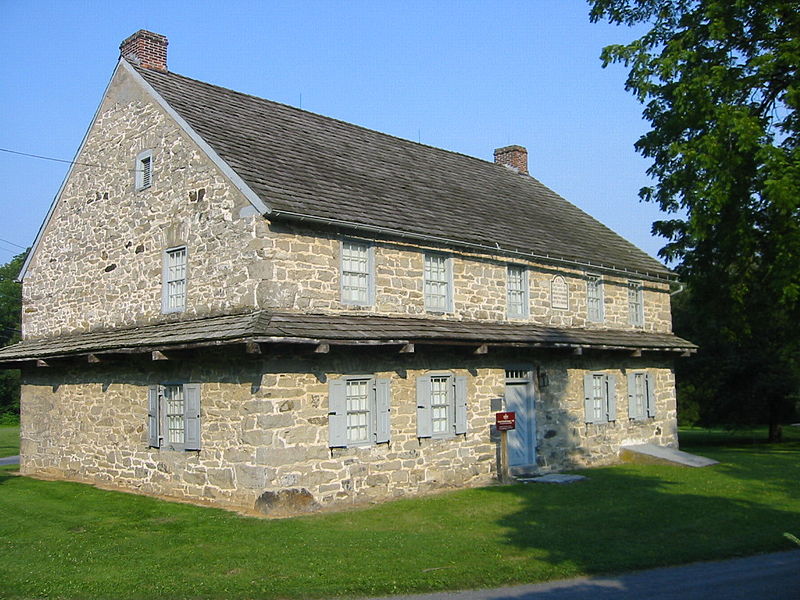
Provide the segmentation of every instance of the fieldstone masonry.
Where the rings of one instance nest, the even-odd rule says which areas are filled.
[[[206,350],[181,360],[155,361],[133,358],[124,361],[24,371],[22,411],[22,472],[111,485],[138,492],[279,514],[428,492],[439,488],[489,484],[496,472],[497,442],[490,431],[498,398],[503,398],[505,365],[522,361],[548,373],[549,386],[536,391],[538,471],[612,463],[622,442],[676,446],[674,379],[669,360],[600,354],[582,358],[532,351],[481,356],[455,351],[423,351],[400,359],[396,353],[338,349],[315,359],[299,351],[277,350],[261,357],[244,357],[242,350]],[[342,234],[272,222],[259,214],[199,147],[124,68],[117,70],[28,269],[23,290],[23,331],[26,339],[146,325],[258,309],[327,313],[375,314],[493,322],[506,321],[506,272],[510,258],[448,248],[452,262],[454,311],[447,314],[425,314],[423,291],[423,256],[431,247],[406,241],[367,239],[375,249],[375,303],[369,307],[342,304],[339,271]],[[635,329],[628,321],[628,277],[602,271],[605,319],[601,324],[586,320],[586,271],[519,258],[512,264],[528,267],[529,317],[513,320],[560,327]],[[370,374],[391,380],[391,443],[344,449],[328,447],[328,380],[346,374]],[[147,433],[147,386],[167,382],[201,383],[201,450],[180,452],[149,448]],[[417,439],[415,377],[434,369],[468,376],[468,434],[446,439]],[[594,370],[617,374],[617,421],[603,425],[586,425],[583,420],[583,374]],[[161,314],[163,251],[180,243],[188,248],[187,309],[181,313]],[[656,373],[657,418],[633,423],[627,418],[626,369]],[[668,283],[644,280],[644,332],[671,331]],[[152,186],[136,191],[134,183],[135,158],[143,150],[152,150]],[[553,278],[567,286],[559,292],[567,307],[552,306]]]

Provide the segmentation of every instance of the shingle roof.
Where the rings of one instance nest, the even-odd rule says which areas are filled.
[[[105,352],[144,352],[152,350],[252,342],[278,343],[282,342],[329,343],[429,343],[519,345],[549,347],[583,347],[589,349],[606,349],[668,351],[693,351],[697,346],[672,334],[609,330],[563,329],[526,324],[506,323],[492,323],[388,317],[281,313],[255,311],[250,313],[212,317],[181,322],[26,341],[0,349],[0,365],[9,367],[18,361]]]
[[[533,178],[489,162],[402,139],[344,122],[170,73],[133,67],[276,214],[291,213],[401,231],[411,235],[434,236],[466,243],[645,273],[659,278],[671,275],[669,269]]]

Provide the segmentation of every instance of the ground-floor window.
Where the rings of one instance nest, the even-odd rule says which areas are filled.
[[[603,423],[616,421],[616,396],[615,392],[616,384],[616,376],[599,372],[595,372],[584,375],[584,397],[585,423]]]
[[[638,420],[655,417],[656,411],[654,394],[655,390],[655,379],[652,373],[646,372],[634,372],[628,374],[628,386],[629,418]]]
[[[363,376],[348,376],[329,381],[329,447],[355,446],[389,442],[390,437],[390,380],[377,378],[370,375]]]
[[[457,376],[451,373],[433,373],[417,378],[417,431],[418,437],[446,437],[466,433],[467,425],[467,378],[463,376]]]
[[[178,384],[170,383],[150,386],[148,394],[148,428],[149,446],[175,450],[196,450],[200,448],[200,384]]]

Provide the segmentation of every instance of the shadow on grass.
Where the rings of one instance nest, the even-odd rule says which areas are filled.
[[[616,572],[784,549],[789,547],[781,537],[785,529],[800,526],[800,512],[796,508],[776,508],[775,497],[786,495],[772,491],[767,498],[758,494],[759,484],[747,469],[758,468],[758,464],[745,467],[734,465],[709,471],[676,467],[635,465],[586,471],[589,480],[565,486],[534,484],[492,488],[492,494],[513,496],[516,502],[523,500],[522,508],[499,519],[498,523],[504,528],[507,543],[553,565],[564,565],[589,574]],[[789,485],[783,480],[780,487]]]

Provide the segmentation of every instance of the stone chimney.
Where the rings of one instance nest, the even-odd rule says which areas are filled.
[[[505,166],[523,175],[528,175],[528,160],[526,147],[515,145],[494,149],[494,162]]]
[[[120,55],[130,62],[146,68],[167,71],[167,49],[168,41],[165,36],[145,30],[140,30],[135,33],[123,41],[120,46]]]

